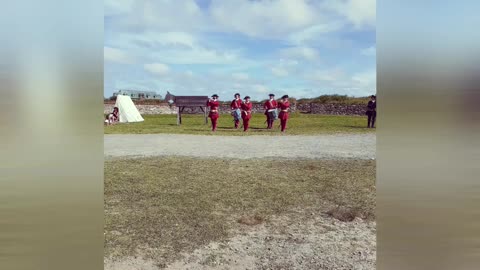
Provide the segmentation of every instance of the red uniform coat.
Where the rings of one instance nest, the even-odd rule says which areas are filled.
[[[213,119],[217,119],[219,118],[219,114],[218,110],[220,105],[219,101],[209,100],[207,103],[207,107],[209,107],[210,108],[209,117]]]
[[[273,101],[267,100],[264,104],[265,111],[265,115],[267,115],[268,111],[268,110],[272,109],[276,109],[278,105],[276,100],[271,100]]]
[[[243,120],[247,119],[247,120],[251,118],[251,114],[252,104],[251,102],[245,103],[247,102],[243,102],[242,104],[241,102],[242,118]]]
[[[288,112],[289,106],[290,106],[288,101],[286,102],[280,102],[279,105],[280,110],[281,110],[279,114],[279,119],[283,120],[287,120],[288,118]]]
[[[231,103],[231,109],[233,110],[242,108],[241,107],[242,103],[241,99],[234,99]]]
[[[264,108],[267,110],[271,109],[275,109],[279,106],[278,105],[276,100],[272,100],[272,101],[269,100],[264,103]]]

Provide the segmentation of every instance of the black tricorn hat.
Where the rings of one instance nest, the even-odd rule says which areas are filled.
[[[283,94],[282,99],[286,98],[290,98],[289,97],[288,95],[284,95]]]
[[[220,97],[216,94],[214,94],[210,97]]]
[[[376,96],[375,95],[371,95],[370,98],[376,98]]]
[[[239,93],[235,93],[234,96],[238,96],[236,95],[240,96],[240,94]]]
[[[270,96],[275,96],[275,95],[271,93],[271,94],[268,95]]]
[[[244,99],[250,99],[250,96],[245,96]]]

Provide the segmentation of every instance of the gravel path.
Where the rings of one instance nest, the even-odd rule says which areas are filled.
[[[125,135],[104,135],[104,154],[106,158],[117,157],[167,156],[175,155],[179,156],[202,157],[239,158],[245,159],[252,158],[266,158],[271,157],[294,158],[341,158],[374,159],[376,155],[376,134],[352,134],[305,136],[215,136],[168,134],[127,134]]]

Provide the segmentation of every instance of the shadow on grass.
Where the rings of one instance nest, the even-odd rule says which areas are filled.
[[[240,128],[236,129],[233,127],[217,127],[217,130],[228,131],[238,131],[239,129]]]
[[[190,129],[186,132],[190,131],[201,132],[211,133],[212,132],[211,128],[207,128],[209,129]]]
[[[262,127],[249,127],[249,129],[258,130],[263,130],[267,131],[269,129]]]
[[[364,126],[366,127],[360,126],[344,126],[344,127],[356,129],[368,129],[368,127]]]

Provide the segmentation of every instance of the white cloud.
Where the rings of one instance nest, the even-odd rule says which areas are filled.
[[[239,32],[248,36],[261,38],[282,35],[290,32],[296,29],[300,29],[314,22],[319,16],[307,0],[299,0],[293,1],[289,0],[267,1],[247,1],[225,0],[213,0],[210,5],[210,13],[216,24],[227,30]]]
[[[266,94],[270,91],[269,90],[265,85],[261,84],[256,84],[252,86],[253,91],[257,94]]]
[[[354,74],[352,77],[352,81],[358,85],[360,87],[369,87],[376,88],[376,71],[374,70],[370,70],[368,71],[362,72]]]
[[[160,63],[152,63],[150,64],[145,64],[144,67],[145,70],[151,73],[161,75],[165,75],[169,73],[170,69],[167,65]]]
[[[319,56],[317,50],[313,48],[305,46],[300,46],[296,47],[292,47],[284,49],[281,49],[279,52],[281,56],[286,58],[289,59],[303,59],[311,61],[316,60],[318,60]]]
[[[285,68],[279,67],[275,67],[271,68],[271,73],[276,76],[281,77],[287,76],[289,74],[287,70]]]
[[[280,65],[284,66],[293,67],[299,64],[299,61],[290,59],[282,59],[282,58],[278,61],[280,61]]]
[[[169,64],[223,64],[237,61],[239,50],[216,48],[207,44],[201,44],[202,40],[198,40],[197,37],[192,34],[184,32],[158,32],[148,31],[144,33],[124,33],[112,38],[110,42],[117,44],[122,44],[123,47],[127,48],[143,58]]]
[[[334,11],[345,17],[356,28],[371,27],[375,27],[376,19],[376,0],[328,0],[323,4],[326,8]]]
[[[339,21],[334,21],[332,22],[323,23],[319,24],[316,24],[293,33],[288,36],[288,40],[292,43],[298,45],[306,44],[310,42],[315,41],[317,37],[322,35],[340,30],[344,24]]]
[[[207,18],[195,1],[187,0],[163,0],[159,1],[153,0],[144,0],[142,1],[138,1],[130,13],[119,21],[119,26],[134,30],[134,31],[139,30],[172,31],[173,28],[177,31],[193,31],[208,26]]]
[[[249,79],[249,75],[246,73],[234,73],[233,75],[232,73],[232,78],[239,81],[244,81]]]
[[[129,56],[126,52],[120,49],[109,47],[104,46],[104,60],[107,61],[126,64],[133,63],[133,58]]]
[[[212,50],[203,48],[196,48],[192,49],[167,49],[163,51],[158,51],[149,55],[159,61],[171,64],[225,64],[235,62],[233,61],[237,59],[237,55],[233,52]]]
[[[369,56],[375,56],[376,54],[376,50],[375,46],[371,46],[371,47],[363,49],[361,52],[362,55]]]
[[[149,31],[138,34],[140,33],[130,34],[124,34],[123,38],[130,41],[140,43],[140,44],[152,47],[156,46],[187,47],[195,47],[197,42],[195,38],[192,34],[185,32],[177,32],[173,31],[169,32],[160,32]]]
[[[324,70],[318,70],[314,71],[306,76],[309,80],[321,82],[333,82],[337,81],[342,80],[346,77],[344,73],[341,69],[335,68],[334,69]]]
[[[345,21],[352,23],[355,27],[374,26],[376,5],[375,0],[327,0],[322,2],[307,0],[268,0],[260,1],[212,0],[208,7],[203,9],[198,6],[195,0],[164,0],[160,1],[148,0],[139,1],[129,0],[118,1],[112,0],[105,0],[105,16],[116,15],[116,21],[110,21],[109,26],[125,29],[131,32],[160,31],[211,32],[237,32],[251,37],[283,39],[288,35],[296,43],[311,39],[316,36],[337,31],[345,26]]]
[[[329,70],[318,70],[307,75],[305,79],[310,82],[311,88],[316,89],[320,89],[329,91],[325,94],[345,94],[355,96],[365,96],[375,92],[376,86],[376,72],[374,69],[348,74],[344,70],[337,68]]]
[[[133,5],[134,7],[135,0],[124,0],[120,1],[116,0],[104,0],[104,16],[111,16],[118,15],[127,14],[132,11]]]

